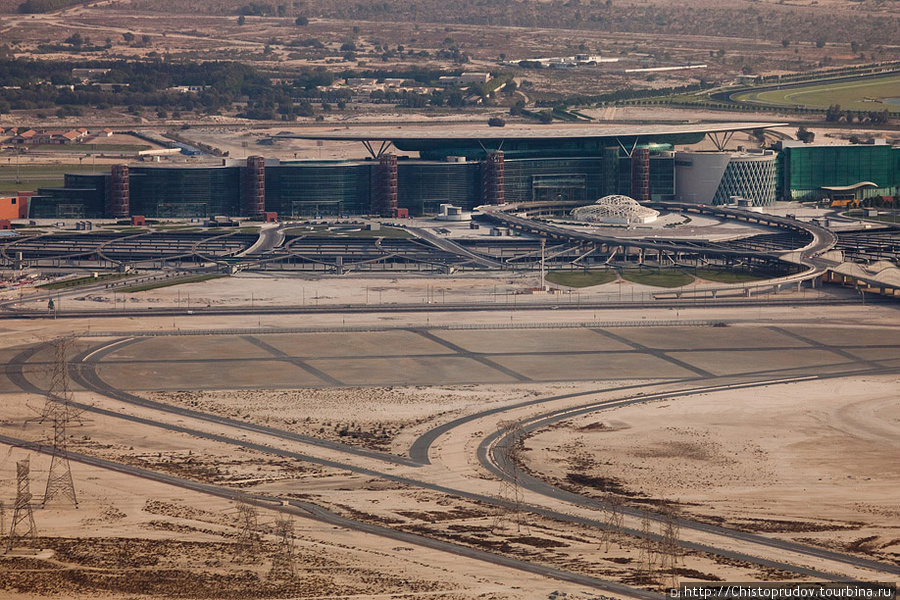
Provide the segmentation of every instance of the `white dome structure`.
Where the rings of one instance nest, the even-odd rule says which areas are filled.
[[[597,200],[595,204],[585,206],[574,209],[570,212],[570,216],[579,221],[599,223],[620,224],[643,224],[655,222],[660,213],[658,211],[642,206],[632,198],[622,195],[610,195]]]

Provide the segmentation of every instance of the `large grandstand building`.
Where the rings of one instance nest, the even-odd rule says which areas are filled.
[[[478,205],[528,201],[567,200],[587,204],[607,195],[622,194],[641,202],[674,200],[718,204],[733,196],[742,196],[761,206],[773,203],[776,194],[791,200],[828,185],[848,185],[877,177],[879,190],[894,195],[900,179],[900,149],[887,146],[844,146],[843,156],[867,155],[877,159],[877,174],[867,159],[846,158],[850,167],[838,169],[842,182],[829,184],[828,172],[816,176],[804,157],[814,148],[789,146],[778,157],[773,153],[675,153],[675,147],[696,144],[707,136],[716,141],[732,132],[768,128],[778,123],[728,123],[704,125],[530,128],[496,128],[458,132],[422,127],[338,130],[330,133],[284,136],[318,140],[359,141],[370,151],[368,159],[351,161],[300,160],[284,161],[253,156],[245,160],[225,159],[220,165],[116,165],[109,174],[67,174],[62,188],[40,188],[29,204],[30,218],[121,218],[133,215],[160,218],[255,216],[269,211],[284,218],[363,214],[391,215],[404,208],[412,215],[436,214],[443,203],[470,210]],[[396,156],[394,148],[410,156]],[[867,176],[851,181],[864,170]]]

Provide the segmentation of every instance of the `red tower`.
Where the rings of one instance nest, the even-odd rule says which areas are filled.
[[[244,171],[244,186],[241,210],[241,215],[247,217],[262,215],[265,211],[265,161],[264,157],[258,156],[252,156],[247,158],[247,165]]]
[[[651,200],[650,187],[650,153],[648,148],[641,148],[635,150],[632,154],[632,160],[631,165],[632,169],[631,192],[631,197],[639,203],[648,202]]]
[[[127,165],[113,165],[111,169],[109,199],[109,203],[107,207],[107,214],[113,218],[126,218],[130,216],[129,169]]]
[[[504,181],[504,152],[499,150],[487,152],[485,161],[482,166],[482,203],[494,205],[505,203]]]
[[[379,157],[379,163],[376,169],[374,190],[370,212],[377,215],[392,216],[398,205],[398,165],[397,155],[387,154]]]

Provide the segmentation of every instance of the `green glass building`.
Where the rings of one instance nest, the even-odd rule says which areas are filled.
[[[398,161],[397,178],[398,207],[409,209],[410,215],[438,214],[440,204],[448,203],[469,209],[481,203],[481,165],[477,162],[447,162],[412,160]]]
[[[823,187],[834,186],[851,186],[865,182],[874,183],[876,187],[862,191],[865,197],[897,195],[900,188],[900,148],[884,144],[860,144],[845,146],[808,145],[797,142],[783,142],[780,146],[781,153],[778,158],[780,200],[810,200],[823,198]]]

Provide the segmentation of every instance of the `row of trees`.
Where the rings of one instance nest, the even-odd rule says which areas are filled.
[[[839,104],[832,104],[826,111],[825,117],[827,122],[842,122],[851,123],[855,122],[876,125],[886,124],[890,119],[890,112],[886,109],[879,111],[857,111],[843,110]]]
[[[213,112],[231,108],[232,103],[244,97],[256,102],[268,98],[276,102],[289,93],[271,84],[270,79],[248,66],[230,62],[178,63],[115,61],[87,63],[31,61],[22,59],[0,60],[0,79],[7,83],[0,91],[0,110],[63,107],[157,106],[175,110],[198,110]],[[72,69],[79,67],[109,69],[100,81],[109,84],[121,84],[121,87],[103,88],[92,83],[82,84],[72,78]],[[204,90],[196,95],[166,91],[173,86],[204,86]]]
[[[229,62],[181,63],[154,61],[150,62],[134,61],[53,62],[8,58],[0,60],[0,79],[7,84],[0,92],[0,112],[24,109],[57,109],[58,116],[79,115],[85,107],[107,108],[122,105],[137,115],[140,107],[154,107],[159,115],[182,111],[217,112],[231,110],[236,102],[247,102],[242,116],[253,119],[291,119],[314,114],[312,102],[335,103],[341,109],[352,95],[348,89],[321,90],[332,85],[336,78],[400,78],[426,85],[437,81],[440,76],[459,73],[425,68],[402,71],[374,70],[348,70],[335,74],[322,67],[305,68],[291,74],[292,84],[273,85],[268,76],[245,64]],[[462,107],[465,103],[465,93],[460,90],[450,89],[426,94],[404,91],[376,91],[370,97],[377,102],[392,102],[411,108],[434,106]],[[82,83],[72,77],[72,68],[92,68],[106,71],[96,82]],[[189,94],[168,90],[177,86],[198,86],[204,88],[199,93]]]
[[[18,6],[18,12],[24,14],[45,13],[65,8],[83,3],[83,0],[27,0]]]

